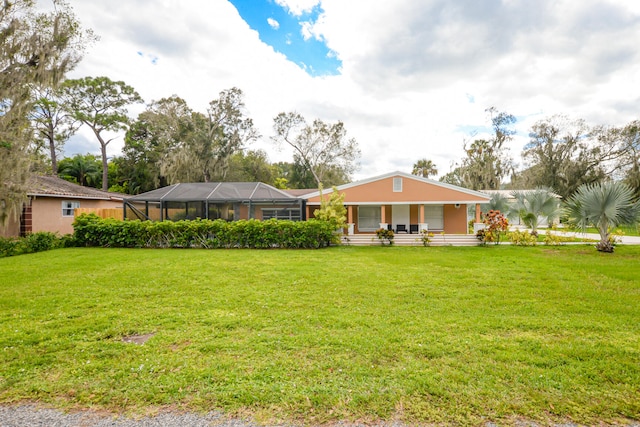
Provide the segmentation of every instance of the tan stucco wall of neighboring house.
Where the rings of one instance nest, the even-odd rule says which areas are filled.
[[[33,198],[32,203],[32,233],[43,231],[56,232],[62,235],[67,234],[73,234],[73,229],[72,224],[74,220],[74,216],[62,216],[62,201],[69,201],[79,202],[81,208],[122,208],[122,201],[99,200],[57,197],[38,196]]]
[[[456,208],[455,205],[445,204],[444,207],[444,230],[445,234],[465,234],[468,232],[467,227],[467,205],[463,204]]]

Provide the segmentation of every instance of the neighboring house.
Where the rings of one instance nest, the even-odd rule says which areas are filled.
[[[305,220],[304,200],[269,185],[258,182],[210,182],[208,183],[179,183],[126,198],[124,202],[124,214],[127,219],[171,220],[194,219],[198,218],[207,219],[223,219],[228,221],[244,219],[272,219]]]
[[[468,234],[467,205],[473,206],[476,211],[476,221],[480,222],[480,204],[486,203],[491,199],[488,195],[459,187],[400,172],[394,172],[361,181],[338,186],[337,190],[345,195],[344,203],[348,212],[349,234],[373,233],[380,228],[390,228],[397,232],[416,233],[423,229],[451,234]],[[297,190],[280,190],[266,184],[257,182],[213,182],[176,184],[124,199],[124,216],[129,219],[172,220],[204,218],[231,220],[250,219],[280,219],[303,220],[313,218],[315,210],[320,207],[320,193],[317,189]],[[323,197],[329,197],[332,191],[329,187],[323,193]]]
[[[336,190],[345,195],[344,204],[347,209],[347,221],[349,225],[349,234],[372,233],[381,228],[388,228],[398,232],[418,232],[425,229],[453,234],[468,234],[467,204],[475,208],[475,222],[480,222],[480,205],[488,202],[491,198],[487,194],[401,172],[393,172],[360,181],[338,186]],[[320,205],[320,194],[317,190],[300,196],[306,200],[307,218],[313,217],[313,213]],[[327,188],[323,193],[323,197],[328,197],[333,190]]]
[[[115,208],[122,209],[123,194],[107,192],[93,188],[81,186],[53,176],[33,176],[29,182],[27,194],[28,200],[23,207],[19,220],[11,220],[2,233],[4,237],[24,236],[26,234],[44,231],[58,233],[62,235],[73,233],[74,212],[76,208],[102,209],[109,208]]]

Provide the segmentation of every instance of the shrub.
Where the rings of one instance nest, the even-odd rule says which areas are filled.
[[[274,219],[263,221],[253,219],[228,222],[221,220],[203,220],[165,221],[159,222],[132,220],[101,219],[93,214],[79,216],[74,222],[74,236],[77,243],[82,246],[120,247],[173,248],[204,248],[208,249],[221,248],[318,248],[328,246],[332,241],[334,229],[330,222],[313,220],[299,222]]]
[[[384,229],[385,228],[381,228],[377,230],[376,229],[376,234],[382,245],[384,245],[386,240],[389,245],[393,245],[394,233],[392,230]]]
[[[485,244],[492,242],[498,245],[501,235],[508,230],[508,219],[498,210],[491,210],[484,215],[483,222],[485,226],[484,230],[479,230],[476,237]]]
[[[507,234],[508,239],[513,245],[524,246],[536,246],[538,242],[537,241],[537,236],[532,233],[528,231],[522,231],[516,230]]]
[[[434,236],[434,234],[430,232],[426,229],[422,229],[424,230],[421,230],[421,240],[424,246],[426,247],[430,246],[431,241]]]
[[[38,232],[29,234],[21,238],[0,238],[0,257],[6,257],[45,251],[61,247],[67,246],[69,240],[68,236],[59,237],[57,234],[49,232]]]

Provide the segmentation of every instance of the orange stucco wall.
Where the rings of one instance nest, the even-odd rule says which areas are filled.
[[[444,206],[444,232],[450,234],[467,234],[467,207],[464,203],[457,208],[454,205],[449,204]]]
[[[62,201],[79,201],[82,208],[122,208],[122,202],[115,201],[99,200],[77,199],[69,198],[35,197],[32,202],[32,232],[47,231],[62,234],[60,235],[73,233],[73,229],[72,224],[74,220],[74,216],[66,217],[62,217]]]
[[[406,177],[402,177],[403,181],[403,185],[402,192],[393,192],[393,177],[389,177],[381,180],[367,183],[342,190],[339,192],[345,194],[344,203],[367,203],[422,202],[438,202],[446,201],[450,202],[463,201],[473,201],[486,202],[486,199],[458,191]],[[321,197],[317,196],[308,200],[309,203],[319,202]]]

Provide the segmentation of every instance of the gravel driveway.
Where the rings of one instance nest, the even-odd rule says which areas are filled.
[[[72,413],[64,413],[57,410],[38,407],[34,404],[23,404],[25,405],[6,406],[0,405],[0,427],[207,427],[211,426],[222,427],[298,427],[293,425],[265,426],[239,420],[228,420],[219,413],[212,413],[205,415],[200,415],[192,413],[164,412],[155,416],[135,419],[89,411],[83,411]],[[390,422],[371,425],[338,423],[333,427],[408,427],[402,423]],[[540,425],[534,422],[523,420],[514,422],[514,427],[540,427]],[[616,426],[635,427],[640,427],[640,423],[633,422],[624,424],[616,424]],[[551,425],[555,427],[578,427],[579,425],[571,423]],[[484,427],[498,427],[503,425],[487,422]],[[598,424],[599,427],[604,427],[606,424]]]

